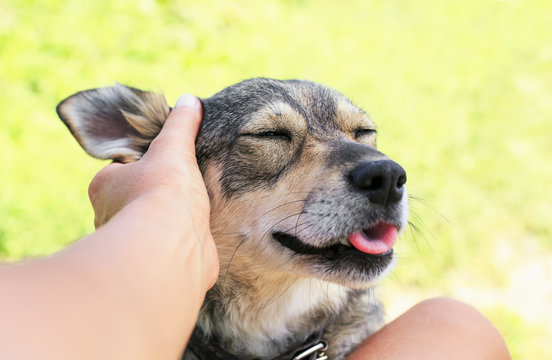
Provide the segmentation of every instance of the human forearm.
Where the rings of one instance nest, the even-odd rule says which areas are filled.
[[[191,218],[173,209],[171,203],[177,200],[169,194],[151,194],[133,201],[95,233],[88,236],[58,254],[23,265],[0,268],[0,282],[9,282],[13,291],[0,299],[0,306],[33,310],[19,313],[11,313],[0,328],[0,339],[17,338],[19,343],[25,338],[37,345],[35,340],[43,338],[40,334],[48,334],[48,341],[40,346],[13,349],[13,358],[57,358],[119,358],[175,358],[193,328],[198,311],[212,276],[208,269],[217,265],[204,252],[205,241],[196,241],[207,224],[190,224]],[[194,241],[181,241],[186,236],[194,237]],[[40,349],[40,354],[33,354],[33,348]],[[10,342],[1,346],[6,351]],[[28,306],[21,306],[21,301],[28,302]],[[197,234],[187,234],[191,228]]]
[[[129,316],[130,323],[120,325],[143,330],[144,342],[151,342],[158,333],[167,333],[159,340],[166,341],[173,341],[182,346],[186,338],[192,330],[205,293],[214,280],[211,269],[217,267],[210,255],[204,253],[206,247],[210,246],[210,239],[205,239],[208,234],[208,219],[202,224],[194,223],[191,217],[176,206],[172,206],[176,200],[168,194],[163,196],[153,195],[144,199],[139,199],[129,205],[119,213],[106,225],[70,250],[81,253],[84,261],[90,257],[91,252],[104,263],[102,269],[95,269],[97,263],[90,259],[92,275],[100,272],[105,278],[106,284],[113,287],[111,293],[120,300]],[[108,248],[108,254],[103,253]]]

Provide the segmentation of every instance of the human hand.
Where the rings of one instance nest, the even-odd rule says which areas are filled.
[[[209,199],[195,155],[195,140],[201,120],[201,104],[198,99],[190,95],[185,95],[179,98],[175,107],[169,115],[161,131],[151,144],[148,150],[140,160],[128,164],[112,163],[101,170],[93,179],[89,188],[89,194],[95,215],[94,225],[98,228],[105,224],[124,207],[140,199],[151,199],[156,205],[143,211],[163,212],[163,217],[174,217],[175,231],[182,231],[183,237],[196,239],[205,250],[206,262],[212,264],[211,268],[215,269],[213,280],[218,274],[218,260],[214,243],[209,228],[210,206]]]
[[[177,196],[185,196],[188,203],[196,209],[195,213],[205,215],[209,213],[209,199],[195,158],[195,140],[201,119],[201,104],[195,97],[184,95],[169,115],[161,131],[151,144],[148,150],[140,160],[129,164],[113,163],[107,166],[96,175],[89,186],[89,195],[95,214],[95,228],[103,225],[125,206],[136,199],[149,194],[165,191]]]

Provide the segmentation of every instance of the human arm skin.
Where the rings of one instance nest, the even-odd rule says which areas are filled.
[[[195,158],[194,140],[201,118],[199,100],[188,97],[178,101],[184,106],[175,107],[159,135],[141,160],[130,164],[110,164],[99,173],[90,185],[90,196],[95,211],[97,231],[85,237],[62,251],[48,257],[0,266],[0,359],[178,359],[193,328],[206,291],[215,281],[218,274],[218,261],[215,247],[209,229],[209,200]]]

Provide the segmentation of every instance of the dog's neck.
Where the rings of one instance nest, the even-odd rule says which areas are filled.
[[[270,275],[263,274],[256,277],[255,282],[247,283],[238,283],[230,277],[220,280],[207,294],[198,322],[199,326],[207,333],[215,336],[228,351],[237,354],[260,357],[268,357],[277,355],[288,350],[299,342],[306,340],[310,335],[324,327],[332,317],[339,313],[348,299],[348,290],[338,285],[315,279],[299,278],[284,274]]]

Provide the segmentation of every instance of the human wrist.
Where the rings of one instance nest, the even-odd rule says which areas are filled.
[[[193,267],[197,278],[202,280],[205,292],[214,284],[219,272],[218,256],[215,244],[210,231],[209,220],[209,203],[203,204],[190,203],[189,197],[181,196],[172,190],[159,187],[155,191],[145,192],[127,205],[121,212],[125,218],[133,223],[138,223],[145,228],[139,232],[153,232],[158,236],[155,236],[156,246],[162,246],[159,241],[170,247],[171,255],[177,254],[182,266]]]
[[[158,189],[144,192],[128,202],[120,211],[120,213],[132,212],[134,217],[134,222],[141,222],[145,224],[149,227],[156,227],[163,228],[169,225],[171,226],[171,232],[180,235],[184,232],[187,224],[179,220],[179,215],[182,211],[181,206],[180,197],[176,194]]]

